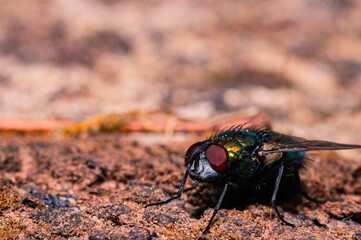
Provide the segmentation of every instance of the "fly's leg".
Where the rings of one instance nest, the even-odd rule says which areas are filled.
[[[197,188],[199,184],[199,182],[195,182],[192,186],[183,190],[183,193],[193,190]]]
[[[281,167],[280,165],[279,171],[274,188],[273,195],[272,194],[271,204],[273,208],[274,208],[279,219],[284,223],[289,226],[295,227],[296,226],[286,221],[279,212],[277,207],[275,203],[279,186],[281,181],[281,179],[283,172],[284,169],[283,162],[281,162]]]
[[[321,200],[315,199],[309,196],[306,192],[301,191],[298,193],[308,200],[317,204],[323,204],[329,201],[332,201],[329,199]]]
[[[197,188],[199,184],[199,182],[195,182],[191,187],[183,189],[182,193],[184,193],[188,192]],[[177,194],[177,191],[176,193],[174,192],[170,194]]]
[[[299,190],[298,193],[299,194],[308,200],[317,204],[323,204],[327,202],[327,201],[331,201],[330,199],[320,200],[313,198],[310,196],[305,192],[301,190]],[[295,175],[298,186],[300,186],[300,177],[298,173],[295,173]]]
[[[226,193],[229,184],[227,183],[226,183],[216,206],[214,209],[211,219],[210,219],[206,228],[203,232],[203,234],[206,234],[210,228],[212,222],[217,213],[220,208],[222,202]]]
[[[181,186],[180,187],[177,193],[177,195],[170,198],[164,201],[159,202],[155,203],[151,203],[146,205],[145,208],[150,207],[148,206],[153,206],[166,204],[176,199],[180,198],[186,182],[186,180],[188,176],[188,170],[187,170],[182,180]]]

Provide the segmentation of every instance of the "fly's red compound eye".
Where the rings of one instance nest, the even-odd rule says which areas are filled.
[[[229,161],[229,156],[227,150],[222,146],[216,143],[213,143],[209,145],[206,150],[206,155],[207,159],[211,166],[215,171],[220,172],[224,170],[227,166]]]
[[[192,144],[188,149],[186,152],[185,157],[185,162],[187,162],[190,158],[195,150],[201,145],[202,145],[203,142],[199,142]]]

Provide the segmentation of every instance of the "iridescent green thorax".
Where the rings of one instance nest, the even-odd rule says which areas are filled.
[[[253,151],[262,144],[262,132],[257,130],[249,129],[235,129],[220,133],[212,138],[212,142],[217,142],[225,147],[229,155],[230,163],[229,162],[230,177],[232,181],[240,183],[245,182],[250,178],[253,173],[252,168],[255,164],[255,160],[252,156]]]
[[[254,148],[257,146],[255,145],[262,143],[262,132],[260,131],[255,130],[251,129],[237,129],[233,130],[229,130],[221,133],[217,135],[212,138],[212,142],[216,142],[222,145],[227,148],[231,148],[231,151],[236,152],[240,152],[249,151]],[[242,153],[240,154],[244,154],[246,153]]]

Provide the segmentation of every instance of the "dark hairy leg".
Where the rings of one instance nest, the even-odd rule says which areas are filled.
[[[321,200],[315,199],[309,196],[306,192],[300,191],[299,192],[300,196],[301,195],[308,200],[317,204],[323,204],[329,201],[332,201],[329,199]]]
[[[301,190],[300,186],[299,189],[299,190],[300,191],[296,192],[308,200],[317,204],[323,204],[327,202],[327,201],[331,201],[330,199],[320,200],[313,198],[306,193],[305,191]],[[297,173],[295,173],[295,178],[298,185],[299,187],[301,183],[299,174]]]
[[[220,208],[222,202],[226,193],[229,184],[227,183],[226,183],[222,192],[219,199],[217,204],[215,208],[214,209],[211,219],[210,219],[206,228],[203,232],[203,234],[206,234],[210,228],[211,224],[213,220]]]
[[[284,168],[283,163],[283,161],[280,166],[279,171],[275,184],[272,197],[271,202],[272,207],[274,208],[277,215],[280,220],[284,223],[289,226],[295,227],[295,225],[290,223],[285,220],[279,212],[277,207],[275,203],[279,186],[281,181],[281,179],[283,172]]]
[[[187,170],[182,180],[181,186],[180,187],[177,193],[177,195],[170,198],[164,201],[159,202],[155,203],[151,203],[146,205],[145,208],[150,207],[148,206],[153,206],[166,204],[176,199],[180,198],[184,188],[186,181],[186,180],[188,176],[188,170]]]
[[[192,186],[183,190],[183,193],[193,190],[197,188],[199,184],[199,182],[195,182]]]

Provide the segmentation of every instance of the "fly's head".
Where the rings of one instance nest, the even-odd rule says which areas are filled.
[[[229,156],[227,150],[220,144],[208,141],[203,142],[198,142],[190,146],[185,155],[185,165],[187,167],[189,174],[192,179],[202,181],[211,182],[222,177],[227,169],[229,162]]]

